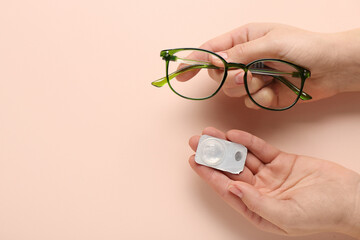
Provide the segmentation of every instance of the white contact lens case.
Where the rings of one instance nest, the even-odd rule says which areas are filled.
[[[240,144],[221,139],[206,135],[202,135],[199,142],[195,156],[195,161],[199,164],[206,166],[223,171],[228,172],[235,174],[238,174],[243,171],[247,154],[247,148]]]

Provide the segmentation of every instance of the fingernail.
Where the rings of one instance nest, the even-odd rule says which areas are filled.
[[[242,70],[241,72],[235,75],[235,79],[234,80],[237,85],[240,85],[244,83],[244,73]]]
[[[227,53],[225,52],[217,52],[217,54],[226,60],[228,57]]]
[[[228,190],[240,198],[244,197],[243,196],[243,192],[242,194],[241,190],[234,186],[230,186]]]

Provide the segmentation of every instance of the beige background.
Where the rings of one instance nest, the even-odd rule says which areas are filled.
[[[189,137],[200,133],[205,126],[213,126],[225,130],[236,128],[248,131],[287,151],[331,160],[360,172],[359,150],[360,94],[347,94],[315,103],[299,105],[287,112],[254,111],[244,108],[242,100],[230,99],[221,94],[208,101],[194,102],[182,99],[173,94],[169,88],[155,89],[149,83],[165,74],[165,65],[158,55],[161,49],[177,47],[196,47],[207,40],[248,22],[259,21],[284,23],[315,31],[332,32],[359,27],[360,1],[273,1],[263,0],[251,1],[233,0],[229,1],[195,0],[172,1],[166,0],[143,1],[35,0],[1,0],[0,5],[0,240],[37,239],[208,239],[290,239],[285,237],[259,231],[224,203],[188,166],[187,159],[192,153],[187,143]],[[351,239],[340,234],[326,233],[292,239]]]

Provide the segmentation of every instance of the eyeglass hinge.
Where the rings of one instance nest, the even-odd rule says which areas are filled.
[[[172,55],[167,51],[162,51],[160,55],[161,56],[163,60],[170,61],[175,61],[177,57],[173,55]]]
[[[304,77],[309,78],[311,75],[310,71],[306,70],[305,68],[303,72]]]

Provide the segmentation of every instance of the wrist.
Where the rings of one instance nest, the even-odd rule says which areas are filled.
[[[335,77],[337,77],[339,82],[339,92],[355,92],[360,91],[360,29],[355,29],[353,30],[336,34],[335,40],[336,42],[336,52],[337,64],[336,68],[337,73]]]

